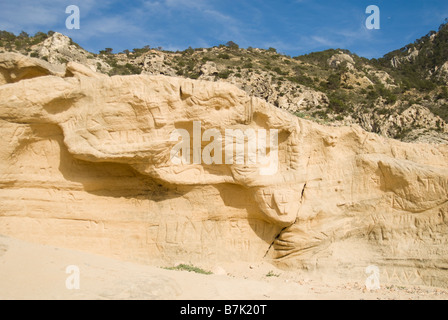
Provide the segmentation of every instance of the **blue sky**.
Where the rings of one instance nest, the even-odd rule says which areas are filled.
[[[87,0],[0,0],[0,29],[18,33],[23,30],[31,34],[40,31],[54,30],[69,36],[87,50],[95,52],[110,46],[116,53],[126,49],[140,48],[146,45],[172,50],[183,50],[189,47],[209,47],[225,43],[231,40],[237,43],[242,47],[277,48],[279,52],[294,56],[332,48],[343,48],[368,58],[377,58],[393,50],[398,49],[437,28],[448,16],[448,0],[350,0],[293,0],[289,1],[233,0],[146,0],[128,1],[106,0],[99,1]],[[369,15],[365,13],[368,5],[377,5],[381,11],[381,30],[368,30],[365,26],[365,21]],[[77,5],[80,9],[80,18],[81,28],[77,30],[67,30],[64,22],[68,16],[65,12],[67,5]]]

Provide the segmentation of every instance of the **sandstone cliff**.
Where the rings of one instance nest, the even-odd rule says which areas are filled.
[[[333,49],[292,57],[279,53],[275,49],[241,48],[236,45],[222,45],[210,48],[188,49],[176,52],[152,48],[148,45],[140,49],[126,50],[115,54],[111,48],[94,53],[86,51],[68,37],[56,32],[37,33],[33,36],[21,33],[18,37],[6,31],[0,31],[0,52],[16,52],[32,57],[37,57],[60,67],[67,62],[78,62],[92,70],[112,76],[138,74],[175,76],[185,78],[231,83],[252,96],[258,97],[275,106],[303,118],[325,124],[342,125],[358,124],[366,131],[408,142],[444,143],[448,142],[448,93],[446,85],[448,25],[442,25],[438,32],[434,32],[399,50],[386,54],[383,58],[369,60],[343,49]],[[416,112],[415,105],[424,110],[423,114]]]
[[[348,277],[370,265],[406,272],[417,272],[421,283],[446,287],[448,262],[448,145],[410,144],[384,138],[357,127],[327,127],[295,117],[229,84],[160,76],[139,75],[109,77],[72,62],[62,71],[55,72],[46,64],[18,55],[0,55],[0,71],[3,81],[0,85],[0,200],[0,234],[37,242],[82,250],[131,261],[157,265],[169,265],[179,261],[213,265],[226,261],[260,261],[265,259],[281,267],[327,271]],[[278,151],[279,166],[272,176],[261,175],[262,165],[249,164],[174,164],[169,157],[175,143],[170,138],[173,131],[181,129],[194,136],[194,121],[202,123],[201,131],[214,130],[224,136],[226,129],[278,131]],[[208,144],[203,142],[199,152],[203,152]]]

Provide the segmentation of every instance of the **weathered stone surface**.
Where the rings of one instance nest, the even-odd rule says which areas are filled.
[[[397,136],[407,134],[405,141],[437,143],[447,143],[448,133],[448,127],[441,117],[435,115],[427,108],[418,104],[414,104],[407,108],[399,114],[392,115],[390,114],[365,114],[360,117],[363,127],[379,133],[386,136]],[[426,129],[428,126],[432,126],[433,128],[437,128],[437,131],[430,131]]]
[[[446,285],[448,260],[448,145],[408,144],[383,138],[356,127],[327,127],[295,117],[226,83],[215,83],[160,76],[122,76],[108,77],[90,72],[75,64],[69,64],[64,76],[46,75],[0,86],[0,202],[0,234],[151,264],[168,264],[179,260],[215,263],[221,261],[259,261],[266,258],[282,267],[328,270],[350,277],[352,267],[374,265],[405,270],[417,270],[425,284]],[[169,141],[174,129],[184,129],[194,141],[194,120],[201,123],[200,133],[213,129],[225,136],[225,129],[278,131],[278,170],[271,175],[262,175],[263,166],[258,164],[173,164],[170,153],[177,141]],[[209,142],[202,142],[200,151],[204,151]]]
[[[339,53],[334,55],[327,61],[328,65],[334,68],[338,67],[341,64],[345,62],[347,63],[347,67],[350,69],[352,69],[355,63],[352,57],[346,53],[340,52]]]
[[[111,70],[111,66],[102,59],[100,59],[72,42],[70,38],[60,33],[56,32],[42,42],[32,46],[31,49],[35,51],[40,58],[45,59],[53,65],[60,65],[69,62],[76,62],[84,64],[93,71],[97,71],[101,70],[104,72],[108,72]]]
[[[441,67],[436,70],[436,74],[437,78],[441,80],[446,82],[448,85],[448,61],[441,66]]]
[[[11,83],[46,75],[63,75],[63,66],[55,66],[45,61],[39,59],[27,57],[16,53],[5,53],[0,55],[0,85],[8,83]]]
[[[419,51],[418,50],[413,48],[409,48],[407,51],[408,55],[405,56],[400,58],[401,57],[396,57],[396,56],[391,59],[391,63],[392,67],[397,68],[404,62],[411,62],[415,60],[418,56],[419,55]]]
[[[152,50],[147,54],[140,57],[136,59],[137,63],[142,66],[144,74],[157,75],[162,74],[160,75],[175,76],[177,71],[170,67],[165,64],[165,55],[154,50]]]

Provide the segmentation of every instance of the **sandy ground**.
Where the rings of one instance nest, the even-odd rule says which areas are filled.
[[[323,281],[303,274],[281,271],[267,263],[254,265],[242,264],[229,264],[219,270],[223,275],[205,275],[183,271],[171,271],[156,267],[135,264],[70,250],[38,245],[0,236],[0,299],[99,299],[103,300],[114,299],[152,299],[175,300],[309,300],[336,299],[365,300],[380,299],[421,299],[448,299],[448,290],[428,287],[410,286],[387,286],[375,291],[367,291],[362,283],[351,283],[334,280]],[[77,270],[66,273],[68,266],[76,266],[79,270],[79,289],[68,290],[67,285],[75,284]]]

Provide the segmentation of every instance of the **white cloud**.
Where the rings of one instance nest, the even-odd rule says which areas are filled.
[[[99,11],[104,6],[109,4],[110,0],[98,2],[93,0],[42,0],[38,1],[32,0],[19,0],[17,1],[3,1],[0,5],[0,28],[6,29],[13,32],[19,32],[23,30],[30,32],[42,31],[46,31],[60,27],[65,25],[65,21],[68,16],[65,11],[66,7],[73,4],[80,6],[81,17],[86,17],[92,11]]]
[[[325,37],[317,36],[311,36],[310,39],[311,41],[316,43],[316,44],[320,46],[320,45],[328,47],[333,47],[338,44],[334,41]]]
[[[18,32],[22,30],[34,29],[48,26],[49,25],[53,26],[58,22],[58,18],[65,22],[65,8],[62,3],[64,1],[56,1],[51,6],[49,1],[43,1],[43,4],[37,5],[31,1],[24,1],[18,2],[10,1],[1,4],[0,17],[0,27],[6,28],[11,31]]]

